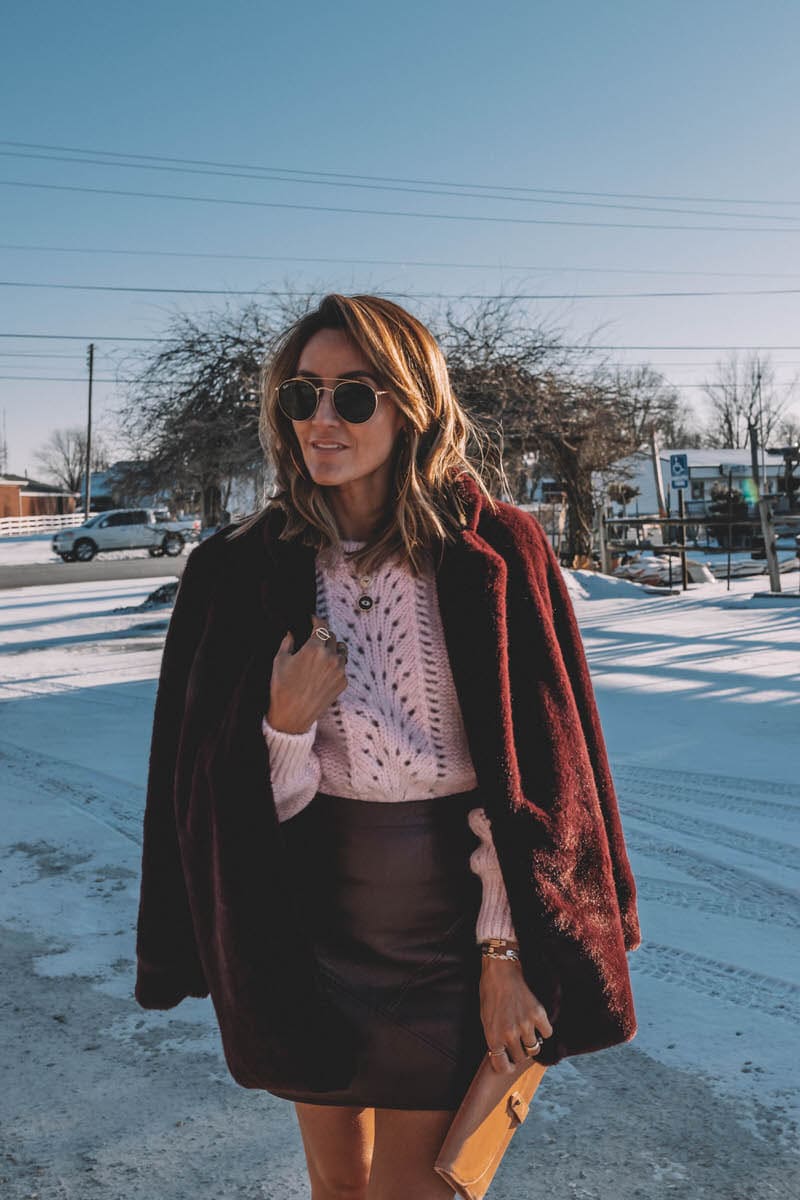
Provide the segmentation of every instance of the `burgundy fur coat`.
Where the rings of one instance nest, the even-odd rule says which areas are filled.
[[[243,536],[230,542],[223,529],[196,548],[186,562],[165,644],[154,717],[144,824],[135,997],[143,1008],[169,1009],[188,996],[212,996],[229,1072],[243,1087],[345,1087],[352,1076],[356,1034],[330,1006],[318,980],[296,900],[271,791],[268,754],[260,722],[268,704],[272,659],[288,627],[299,645],[309,637],[316,599],[313,549],[276,539],[284,514],[275,508]],[[629,1041],[637,1030],[626,952],[641,944],[635,888],[585,655],[568,592],[548,539],[536,518],[507,503],[493,516],[476,485],[464,474],[459,481],[469,517],[456,543],[447,546],[437,572],[438,597],[448,653],[484,807],[489,817],[519,942],[524,977],[547,1011],[554,1029],[539,1057],[543,1063]]]

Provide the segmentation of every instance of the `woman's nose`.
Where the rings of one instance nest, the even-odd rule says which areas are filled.
[[[333,401],[333,387],[323,387],[319,388],[319,403],[316,415],[334,416],[338,417]]]

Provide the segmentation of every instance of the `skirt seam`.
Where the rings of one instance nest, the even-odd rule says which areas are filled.
[[[345,992],[360,1005],[389,1021],[419,1041],[431,1047],[452,1063],[457,1064],[458,1058],[427,1037],[397,1018],[393,1013],[382,1005],[367,1001],[327,968],[320,965],[319,969],[333,985]]]

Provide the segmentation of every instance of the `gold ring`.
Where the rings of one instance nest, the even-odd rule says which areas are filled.
[[[323,626],[319,626],[314,631],[315,635],[322,641],[325,642],[332,637],[330,630]]]

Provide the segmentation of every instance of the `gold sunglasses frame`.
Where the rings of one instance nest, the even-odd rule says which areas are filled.
[[[335,386],[331,389],[333,406],[338,416],[348,424],[365,424],[376,415],[381,396],[390,392],[387,388],[379,390],[362,380],[347,378],[338,378]],[[349,421],[341,414],[336,406],[335,392],[342,383],[359,384],[372,390],[375,400],[375,408],[366,421],[358,422]],[[276,400],[280,409],[280,390],[285,384],[297,382],[306,384],[313,389],[316,395],[316,402],[314,408],[307,418],[291,418],[281,409],[282,414],[290,420],[306,421],[312,419],[318,410],[320,399],[320,393],[325,389],[324,385],[316,385],[309,379],[301,377],[292,377],[275,386]]]

